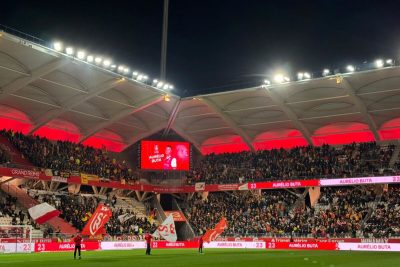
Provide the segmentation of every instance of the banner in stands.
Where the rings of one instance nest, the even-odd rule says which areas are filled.
[[[54,175],[52,169],[45,169],[44,172],[45,175],[48,176],[53,176]]]
[[[82,235],[93,236],[94,236],[102,229],[104,225],[108,222],[112,215],[112,212],[110,208],[102,204],[99,204],[99,205],[86,225],[82,231]]]
[[[37,171],[21,169],[11,169],[11,176],[15,177],[26,178],[35,179],[39,179],[40,177],[41,172]]]
[[[186,220],[185,216],[184,215],[181,211],[164,211],[164,212],[167,217],[171,214],[173,218],[174,221],[177,222],[185,222]]]
[[[80,175],[82,184],[88,184],[89,180],[90,181],[98,182],[99,181],[99,177],[97,175],[81,173]]]
[[[34,250],[36,252],[50,252],[69,251],[73,251],[75,247],[74,243],[72,242],[53,242],[49,243],[35,243]],[[100,242],[94,242],[96,241],[92,242],[82,242],[81,247],[82,250],[97,250],[101,249],[100,244]]]
[[[353,178],[331,179],[324,179],[320,180],[321,187],[322,186],[334,186],[355,185],[366,184],[387,183],[400,183],[400,176],[381,176],[377,177],[365,177]]]
[[[148,141],[142,140],[140,149],[141,153],[141,168],[149,170],[181,170],[188,171],[190,167],[190,144],[187,142],[158,141]]]
[[[205,182],[199,182],[195,183],[195,191],[204,191],[205,189]]]
[[[68,178],[63,177],[59,176],[53,176],[51,180],[51,181],[63,183],[68,183]]]
[[[283,181],[265,182],[249,183],[247,188],[251,190],[256,189],[264,189],[285,188],[291,188],[304,187],[308,187],[319,186],[319,180],[313,179],[315,180],[301,180]]]

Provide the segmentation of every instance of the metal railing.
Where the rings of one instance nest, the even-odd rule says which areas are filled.
[[[29,34],[23,32],[18,30],[11,27],[5,26],[7,25],[0,24],[0,30],[13,35],[21,38],[25,40],[23,41],[29,41],[49,48],[51,47],[51,43],[42,39]]]

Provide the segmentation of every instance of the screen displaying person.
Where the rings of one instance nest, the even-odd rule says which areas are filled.
[[[165,155],[163,165],[163,169],[166,170],[173,170],[177,168],[177,161],[175,157],[173,157],[172,152],[172,147],[169,145],[167,145],[165,149]]]
[[[177,156],[177,157],[179,160],[179,162],[187,162],[189,157],[189,153],[188,148],[184,145],[180,144],[176,146]]]

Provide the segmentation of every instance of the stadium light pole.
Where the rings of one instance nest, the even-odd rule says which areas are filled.
[[[164,0],[164,5],[162,33],[161,55],[160,79],[162,80],[166,80],[166,71],[167,53],[167,47],[168,27],[168,18],[169,4],[169,0]]]

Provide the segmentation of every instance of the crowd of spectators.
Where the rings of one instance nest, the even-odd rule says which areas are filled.
[[[227,236],[268,236],[279,237],[283,236],[322,237],[363,237],[362,224],[363,220],[371,209],[371,205],[377,199],[374,187],[368,188],[342,187],[322,188],[318,209],[306,205],[302,198],[283,190],[270,190],[264,191],[260,194],[243,193],[239,192],[234,194],[218,193],[210,193],[206,199],[195,197],[189,201],[189,208],[185,211],[196,234],[201,235],[208,229],[212,229],[222,216],[228,220],[228,227],[222,235]],[[398,213],[399,200],[392,198],[393,202],[389,200],[388,208],[396,204],[397,210],[385,209],[391,214],[389,218],[380,217],[388,223],[382,225],[386,232],[390,227],[399,226]],[[374,230],[381,221],[378,221],[372,226]]]
[[[28,215],[26,211],[19,207],[17,203],[17,198],[16,198],[4,193],[0,193],[0,218],[9,218],[11,219],[9,224],[12,225],[31,225],[35,228],[37,228],[37,226],[34,222]]]
[[[371,216],[367,221],[365,226],[364,233],[369,234],[369,237],[380,238],[385,237],[396,236],[400,236],[400,185],[390,185],[390,187],[384,192],[380,201],[377,205],[373,212]]]
[[[135,236],[142,238],[145,233],[152,233],[155,231],[156,225],[150,222],[146,217],[140,218],[133,212],[128,210],[124,211],[123,209],[118,209],[113,212],[113,215],[107,225],[106,229],[108,234],[112,236],[126,235]],[[120,220],[121,217],[129,218],[126,220]]]
[[[114,158],[111,157],[107,151],[65,141],[52,141],[38,136],[24,135],[20,133],[9,130],[1,130],[0,134],[6,136],[11,143],[28,159],[36,166],[42,168],[47,168],[56,171],[79,172],[98,175],[100,177],[113,180],[121,180],[119,179],[133,180],[137,179],[133,170],[129,168],[125,161],[119,162]]]
[[[279,149],[250,152],[231,153],[215,155],[215,154],[208,155],[203,158],[189,175],[189,183],[204,181],[208,183],[226,183],[251,182],[265,180],[277,180],[300,179],[308,178],[370,176],[376,174],[383,175],[394,172],[389,167],[389,162],[395,147],[393,145],[381,146],[372,141],[368,143],[355,143],[338,147],[333,147],[328,145],[324,145],[319,147],[313,146],[299,147],[289,150]]]
[[[113,236],[129,235],[141,238],[144,233],[154,230],[155,224],[150,223],[146,217],[141,218],[133,211],[129,209],[124,210],[115,206],[116,202],[116,198],[115,197],[103,199],[93,196],[72,195],[72,194],[65,195],[66,194],[36,195],[35,198],[41,202],[46,202],[53,206],[61,212],[60,217],[71,224],[81,232],[98,206],[98,204],[103,203],[111,207],[112,211],[113,211],[112,216],[106,225],[105,229],[108,235]],[[60,229],[50,229],[48,235],[60,233]]]
[[[265,150],[254,152],[229,153],[216,155],[212,154],[206,156],[197,162],[192,170],[187,174],[188,182],[192,184],[196,182],[217,183],[255,182],[266,180],[281,180],[319,178],[366,176],[391,174],[395,171],[388,166],[395,147],[391,145],[382,146],[372,142],[368,143],[355,143],[338,147],[324,145],[319,147],[313,146],[298,147],[288,150],[283,149]],[[106,151],[66,141],[51,141],[45,138],[23,134],[11,131],[2,130],[0,132],[36,166],[42,168],[47,168],[56,171],[78,172],[98,175],[100,177],[113,180],[129,180],[138,181],[140,174],[128,166],[125,161],[119,162]],[[0,162],[7,160],[0,149]]]
[[[185,211],[189,221],[196,235],[204,234],[206,230],[214,227],[223,216],[228,220],[228,229],[225,230],[224,235],[231,236],[265,235],[270,232],[277,233],[283,231],[291,232],[288,225],[280,225],[284,218],[288,218],[290,209],[296,200],[296,196],[284,190],[272,190],[264,192],[260,195],[249,193],[243,194],[239,192],[235,193],[210,193],[206,199],[203,199],[199,196],[192,198],[189,202],[189,208]]]
[[[0,164],[6,163],[10,162],[10,157],[8,153],[0,146]]]

